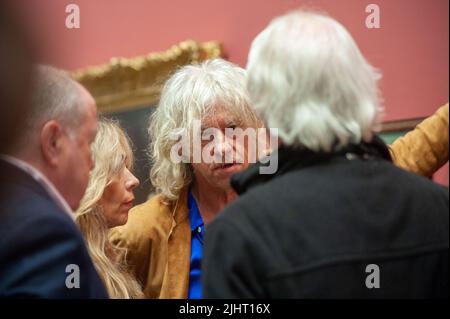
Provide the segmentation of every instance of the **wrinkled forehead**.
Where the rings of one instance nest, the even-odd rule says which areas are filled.
[[[236,126],[249,126],[251,125],[250,121],[245,118],[245,113],[244,108],[236,107],[237,106],[229,107],[221,104],[219,105],[214,105],[206,109],[206,111],[201,116],[201,124],[202,128],[206,128],[213,127],[221,128],[233,125]]]
[[[202,116],[201,120],[201,124],[202,128],[213,127],[221,127],[226,124],[236,121],[235,116],[229,112],[222,110],[215,110],[217,111],[207,113]]]

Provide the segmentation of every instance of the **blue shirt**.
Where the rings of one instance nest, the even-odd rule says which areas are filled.
[[[203,243],[204,229],[204,224],[194,197],[190,191],[188,197],[189,218],[191,229],[191,248],[190,263],[189,282],[188,299],[201,299],[202,297],[201,280],[200,282],[201,272],[201,264]]]

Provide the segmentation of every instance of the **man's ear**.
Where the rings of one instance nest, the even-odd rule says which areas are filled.
[[[59,156],[62,151],[64,140],[63,141],[64,133],[61,126],[56,120],[51,120],[45,123],[41,131],[40,139],[41,149],[43,156],[46,162],[53,166],[57,166],[59,160]]]

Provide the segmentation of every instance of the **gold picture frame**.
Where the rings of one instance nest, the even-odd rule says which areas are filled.
[[[112,58],[109,63],[103,65],[90,67],[72,72],[73,77],[88,89],[95,99],[100,113],[111,113],[128,111],[155,104],[159,98],[163,84],[174,71],[181,66],[194,63],[199,63],[207,59],[222,57],[223,53],[221,44],[217,41],[199,43],[193,40],[188,40],[180,43],[163,52],[152,53],[134,58]]]

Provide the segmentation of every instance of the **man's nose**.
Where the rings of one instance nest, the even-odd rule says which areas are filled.
[[[226,154],[231,153],[233,149],[232,140],[233,139],[227,138],[223,133],[219,134],[219,135],[215,145],[215,157],[218,157],[222,159]]]

